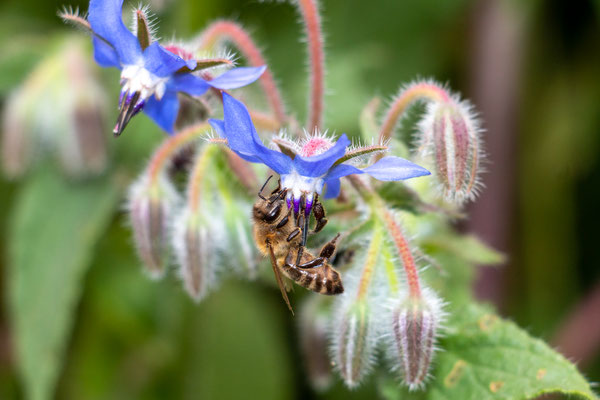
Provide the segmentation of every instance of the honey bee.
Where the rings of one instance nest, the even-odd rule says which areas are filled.
[[[292,215],[292,207],[288,207],[285,198],[288,191],[279,187],[272,192],[268,199],[261,194],[269,180],[267,180],[258,194],[259,198],[253,206],[253,232],[256,243],[260,251],[270,259],[277,282],[288,308],[293,312],[281,277],[282,273],[300,286],[320,294],[329,295],[336,295],[344,292],[340,275],[329,263],[329,259],[333,256],[339,234],[323,246],[317,258],[305,249],[303,244],[307,234],[299,227],[303,225],[306,232],[309,223],[301,223],[311,216],[305,216],[303,212],[298,215]],[[315,232],[323,228],[326,222],[324,209],[315,197],[313,208],[317,223]]]

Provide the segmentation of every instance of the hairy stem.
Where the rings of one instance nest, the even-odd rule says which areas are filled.
[[[449,101],[450,97],[449,93],[442,87],[432,82],[416,82],[402,90],[389,107],[386,113],[380,130],[379,139],[379,143],[384,143],[390,139],[393,133],[395,127],[403,114],[412,103],[418,100]]]
[[[164,169],[167,162],[171,159],[174,154],[184,146],[193,142],[206,133],[210,128],[209,123],[203,122],[191,126],[166,139],[154,153],[148,166],[148,172],[152,182],[156,182],[161,173]]]
[[[309,60],[310,82],[310,91],[309,114],[307,124],[307,128],[309,132],[321,128],[323,115],[324,101],[324,61],[323,38],[321,27],[321,20],[317,4],[317,0],[297,0],[298,7],[302,16],[307,37]]]
[[[199,48],[213,48],[220,40],[225,40],[229,41],[239,49],[251,65],[256,66],[266,65],[266,61],[259,49],[248,34],[241,25],[231,21],[222,20],[214,22],[203,31],[198,39]],[[287,120],[285,109],[280,93],[276,85],[270,69],[267,69],[260,78],[260,82],[276,117],[277,121],[281,124]]]
[[[359,284],[358,292],[357,296],[358,300],[364,299],[366,295],[374,274],[376,263],[381,251],[382,237],[380,228],[374,227],[374,232],[367,254],[367,258],[365,262]]]
[[[385,223],[397,249],[399,257],[402,261],[410,296],[414,298],[421,298],[421,290],[417,267],[408,241],[403,234],[401,228],[394,217],[389,211],[380,197],[356,175],[350,175],[348,177],[353,186],[365,201],[369,203],[373,212]],[[392,287],[395,284],[391,282]]]
[[[421,292],[419,278],[414,257],[410,249],[408,241],[403,234],[401,229],[394,216],[385,208],[380,208],[382,216],[388,228],[403,264],[407,283],[409,290],[409,295],[413,298],[421,298]]]
[[[210,162],[211,157],[214,152],[219,150],[217,146],[210,144],[206,144],[202,149],[196,158],[192,172],[188,182],[187,194],[188,196],[188,206],[193,213],[197,211],[200,205],[200,197],[202,190],[202,186],[204,182],[204,178],[207,176],[206,171],[207,167]]]

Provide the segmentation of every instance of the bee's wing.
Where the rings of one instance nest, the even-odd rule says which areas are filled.
[[[270,258],[273,270],[276,280],[281,292],[283,298],[292,314],[295,315],[292,308],[283,282],[281,276],[275,255],[271,246],[267,245],[269,249],[270,254]]]

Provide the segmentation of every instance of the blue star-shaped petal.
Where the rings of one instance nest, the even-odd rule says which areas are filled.
[[[343,157],[350,142],[345,133],[325,151],[318,154],[308,156],[296,155],[293,159],[287,155],[278,151],[270,149],[264,145],[258,136],[246,107],[240,102],[225,93],[223,97],[224,107],[224,120],[217,120],[213,119],[209,121],[220,136],[226,138],[228,145],[234,152],[247,161],[265,164],[281,176],[281,184],[283,189],[288,189],[288,205],[292,200],[296,214],[301,204],[301,198],[305,199],[305,210],[306,216],[310,214],[315,193],[320,195],[325,184],[327,184],[326,198],[338,197],[340,185],[340,178],[348,175],[365,173],[379,180],[386,181],[393,181],[402,180],[431,174],[428,170],[407,160],[392,156],[385,157],[362,170],[351,165],[337,162]]]
[[[119,135],[132,117],[142,110],[162,128],[169,133],[173,133],[179,107],[177,92],[183,92],[196,96],[204,93],[211,87],[223,90],[238,88],[252,83],[262,75],[266,67],[245,67],[233,69],[211,80],[205,80],[192,73],[198,62],[190,57],[183,58],[156,42],[149,43],[144,49],[139,39],[124,25],[121,14],[124,0],[90,0],[88,21],[93,34],[94,57],[97,63],[104,67],[115,67],[121,69],[121,79],[122,89],[119,104],[120,113],[114,131],[115,135]]]

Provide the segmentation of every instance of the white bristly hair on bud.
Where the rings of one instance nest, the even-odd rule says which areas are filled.
[[[335,368],[340,374],[346,386],[352,389],[357,387],[372,370],[376,359],[376,349],[379,336],[375,319],[377,311],[373,308],[377,306],[368,296],[361,299],[357,298],[362,272],[362,268],[352,268],[344,274],[345,292],[335,298],[333,308],[333,319],[329,330],[331,347],[330,348],[330,357]]]
[[[393,370],[398,371],[404,384],[411,390],[421,389],[425,385],[433,358],[437,349],[436,344],[445,316],[443,309],[443,303],[434,291],[422,286],[421,297],[400,296],[390,300],[382,317],[388,327],[382,338],[385,344],[385,354]]]
[[[482,130],[474,108],[468,101],[461,101],[458,96],[454,96],[448,101],[432,102],[428,103],[425,114],[419,125],[419,150],[421,155],[431,160],[435,167],[434,171],[437,183],[445,200],[460,205],[475,198],[481,186],[479,177],[482,171],[482,159],[484,155],[481,137]]]
[[[161,40],[156,34],[157,32],[157,20],[156,15],[152,12],[150,7],[148,4],[144,4],[140,2],[137,6],[132,9],[131,31],[136,34],[138,27],[138,20],[137,15],[139,11],[142,14],[146,22],[146,26],[152,42]]]
[[[219,258],[219,243],[223,243],[223,236],[220,224],[213,223],[214,217],[201,212],[193,213],[187,206],[173,220],[171,229],[172,244],[178,268],[178,273],[184,285],[186,292],[197,302],[201,301],[216,284],[217,273],[216,268],[221,264]]]
[[[130,187],[128,194],[128,201],[127,206],[130,221],[133,231],[135,245],[147,271],[151,278],[157,279],[163,276],[169,260],[168,231],[168,224],[181,201],[180,196],[172,184],[162,173],[153,185],[148,175],[145,171]]]

